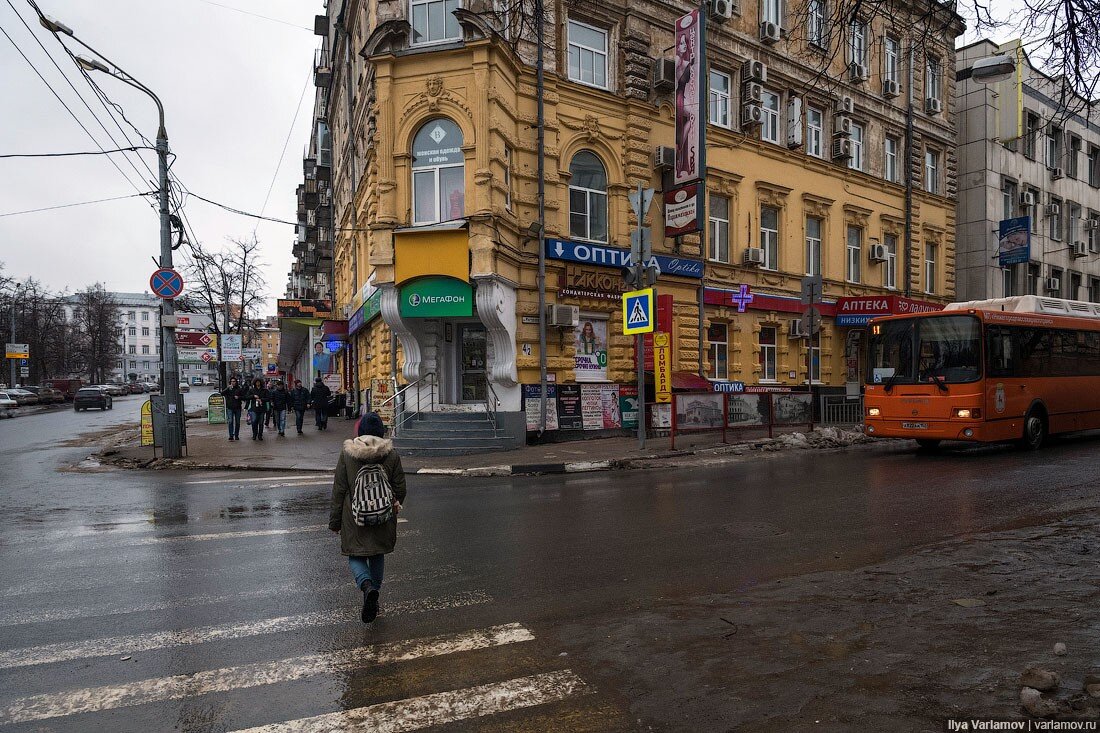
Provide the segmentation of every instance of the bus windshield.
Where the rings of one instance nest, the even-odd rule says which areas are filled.
[[[940,384],[971,382],[981,378],[981,324],[975,316],[960,315],[892,320],[873,325],[870,343],[870,383],[887,385],[931,383]]]

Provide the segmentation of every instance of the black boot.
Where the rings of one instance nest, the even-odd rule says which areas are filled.
[[[361,619],[363,623],[371,623],[376,618],[378,610],[378,599],[379,593],[368,584],[363,592],[364,599],[361,614]]]

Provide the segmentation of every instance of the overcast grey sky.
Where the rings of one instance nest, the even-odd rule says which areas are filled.
[[[178,156],[172,169],[194,193],[251,212],[260,212],[308,77],[308,87],[265,213],[278,219],[296,220],[295,187],[302,177],[302,150],[308,140],[313,108],[312,57],[320,39],[311,33],[313,16],[324,11],[319,0],[38,0],[42,11],[71,27],[78,36],[156,92],[164,103],[171,150]],[[0,218],[0,259],[7,275],[22,279],[30,275],[54,288],[75,290],[98,281],[113,291],[145,291],[159,250],[157,217],[144,198],[134,198]],[[142,177],[118,154],[110,156],[130,178],[132,186],[104,155],[45,159],[0,159],[0,214],[126,195],[155,188],[141,163],[133,160]],[[4,94],[0,116],[0,154],[97,150],[94,144],[4,36],[0,34],[0,87]],[[116,148],[34,39],[41,42],[123,148],[128,144],[55,38],[42,27],[27,0],[0,0],[0,25],[106,150]],[[228,237],[250,237],[258,222],[190,198],[184,209],[199,240],[220,248]],[[263,245],[271,313],[285,289],[294,227],[261,221],[256,232]],[[156,108],[147,96],[104,74],[92,72],[99,85],[150,140],[156,136]],[[154,151],[141,153],[151,169],[157,171]],[[229,7],[284,21],[279,23],[238,12]],[[31,29],[33,37],[16,16],[16,10]]]

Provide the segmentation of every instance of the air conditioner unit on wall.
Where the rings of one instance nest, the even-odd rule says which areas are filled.
[[[850,138],[838,137],[833,140],[831,154],[832,160],[846,160],[852,158],[852,146]]]
[[[938,98],[930,97],[925,99],[925,112],[931,115],[936,115],[942,113],[943,109],[942,101]]]
[[[1086,243],[1082,241],[1077,241],[1073,243],[1073,258],[1080,258],[1088,256],[1088,248]]]
[[[1060,204],[1056,203],[1051,203],[1045,207],[1045,215],[1049,217],[1056,217],[1060,215],[1061,211]]]
[[[892,79],[888,79],[883,81],[883,96],[887,98],[893,98],[899,96],[900,91],[898,82]]]
[[[764,112],[762,106],[752,104],[742,106],[740,122],[742,128],[750,127],[762,124],[764,117]]]
[[[868,70],[866,66],[855,62],[849,64],[849,81],[860,83],[864,81],[868,78]]]
[[[1059,180],[1064,178],[1064,170],[1060,167],[1055,167],[1050,169],[1051,177],[1052,180]]]
[[[741,96],[741,100],[742,104],[760,104],[762,100],[763,86],[759,83],[753,82],[742,83]]]
[[[1060,278],[1056,277],[1049,277],[1046,282],[1046,286],[1048,291],[1055,292],[1060,291],[1061,285]]]
[[[743,260],[744,265],[753,265],[757,266],[765,264],[764,250],[760,248],[750,248],[745,249]]]
[[[1033,207],[1036,203],[1034,192],[1030,191],[1022,191],[1020,201],[1021,206],[1028,207]]]
[[[717,22],[721,23],[730,20],[737,11],[737,4],[732,0],[710,0],[707,4],[710,17]]]
[[[1085,220],[1085,230],[1096,230],[1100,229],[1100,219],[1092,218]]]
[[[674,89],[675,85],[675,62],[671,59],[659,58],[654,60],[653,73],[653,88],[657,91],[670,91]]]
[[[754,60],[746,60],[741,67],[741,78],[742,82],[754,81],[764,83],[767,81],[767,66],[762,62]]]
[[[774,43],[780,41],[781,31],[779,26],[772,22],[768,21],[760,22],[759,31],[760,40],[766,43]]]
[[[570,328],[574,328],[579,325],[579,307],[570,305],[561,305],[551,304],[547,306],[547,325],[557,327]]]
[[[851,136],[852,122],[850,117],[842,114],[834,115],[833,124],[833,132],[834,136]]]
[[[883,244],[877,243],[875,244],[871,244],[869,248],[869,257],[872,262],[887,262],[887,247]]]
[[[854,103],[852,97],[848,95],[843,95],[837,99],[834,106],[834,112],[838,114],[845,114],[850,115],[854,113]]]
[[[793,319],[788,322],[788,336],[793,339],[797,338],[801,338],[805,336],[803,331],[801,319]]]
[[[654,153],[654,167],[657,169],[669,169],[673,167],[675,163],[675,148],[667,146],[656,146]]]

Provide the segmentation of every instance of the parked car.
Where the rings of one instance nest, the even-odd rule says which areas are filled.
[[[49,404],[63,402],[65,401],[64,394],[59,391],[48,386],[25,386],[21,389],[34,393],[39,399],[39,404]]]
[[[9,396],[16,400],[19,406],[24,406],[38,404],[39,400],[38,396],[31,392],[20,388],[11,388],[7,390]]]
[[[179,385],[179,390],[181,393],[190,392],[190,385],[185,382],[181,381]]]
[[[158,384],[153,382],[148,382],[143,384],[146,392],[150,393],[159,392],[160,388]]]
[[[45,384],[63,393],[65,401],[72,401],[77,391],[84,386],[83,380],[79,379],[64,378],[62,379],[54,379],[46,380]]]
[[[113,400],[111,395],[106,391],[97,386],[81,388],[76,394],[73,403],[74,407],[74,411],[78,412],[84,410],[94,407],[104,410],[109,410],[113,408]]]
[[[125,396],[129,394],[128,388],[123,384],[116,383],[106,384],[105,386],[109,395],[114,396]]]
[[[129,394],[141,394],[145,392],[145,391],[142,385],[136,382],[131,382],[126,385],[129,392]]]
[[[7,417],[10,417],[14,411],[18,406],[18,402],[4,391],[0,391],[0,415]]]

